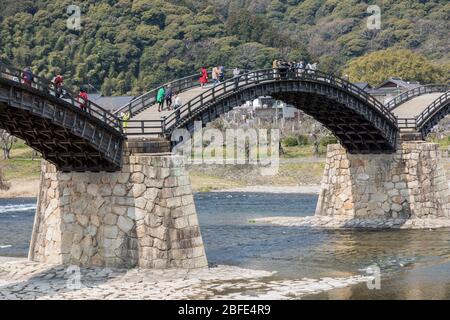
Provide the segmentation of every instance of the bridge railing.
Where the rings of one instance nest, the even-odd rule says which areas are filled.
[[[417,124],[417,128],[421,128],[427,120],[440,110],[441,106],[445,105],[449,103],[450,103],[450,91],[447,91],[438,98],[427,107],[416,119]]]
[[[114,112],[115,115],[119,116],[123,112],[128,112],[131,118],[135,116],[144,110],[156,103],[156,98],[158,90],[162,87],[166,87],[170,85],[174,93],[179,94],[195,87],[200,87],[200,73],[195,74],[169,82],[159,86],[135,98],[127,104]],[[209,70],[208,75],[209,80],[211,80],[212,72]],[[229,69],[225,73],[226,76],[230,76],[231,72]]]
[[[422,95],[425,94],[441,92],[445,92],[450,89],[450,85],[436,84],[432,84],[428,85],[424,85],[407,91],[397,96],[388,102],[385,106],[390,110],[394,109],[405,102]]]
[[[19,83],[21,86],[30,87],[34,90],[36,90],[48,95],[52,96],[57,99],[60,99],[68,103],[77,108],[82,109],[82,105],[77,98],[78,95],[74,93],[66,87],[61,87],[61,89],[58,93],[58,90],[51,81],[38,76],[34,75],[31,84],[26,84],[24,77],[24,71],[4,64],[0,64],[0,77],[7,80]],[[123,132],[122,124],[119,118],[100,106],[91,101],[87,101],[85,111],[92,116],[118,131]],[[61,97],[57,98],[59,94]]]
[[[395,126],[397,126],[397,122],[395,117],[382,103],[365,91],[343,79],[318,71],[299,69],[292,70],[282,69],[262,69],[243,74],[238,77],[227,80],[208,89],[201,94],[192,99],[176,110],[173,111],[167,116],[157,120],[133,120],[127,121],[126,128],[127,135],[164,135],[183,122],[183,119],[187,119],[193,116],[205,107],[208,107],[208,103],[217,99],[233,93],[244,87],[266,81],[291,80],[298,80],[325,83],[344,89],[352,94],[369,103]]]
[[[416,129],[417,127],[417,123],[416,118],[397,118],[397,125],[399,129]]]
[[[163,119],[141,120],[128,120],[123,122],[124,132],[125,130],[126,135],[131,136],[138,136],[142,135],[149,136],[160,136],[165,132],[163,127],[164,123],[164,119]]]
[[[220,97],[234,92],[243,87],[267,81],[282,80],[300,80],[327,83],[346,90],[366,101],[372,104],[375,108],[396,126],[396,119],[392,113],[387,109],[375,98],[360,88],[345,80],[325,73],[320,71],[298,69],[292,70],[274,69],[264,69],[247,73],[235,78],[226,81],[220,84],[215,86],[189,101],[180,108],[174,111],[165,118],[161,120],[164,131],[168,130],[180,123],[182,119],[191,117],[202,107],[208,102]]]
[[[180,93],[199,85],[200,74],[195,74],[163,84],[137,97],[124,106],[120,108],[114,112],[115,115],[119,115],[123,112],[129,112],[131,118],[133,117],[143,110],[155,104],[156,102],[156,96],[159,88],[164,87],[171,85],[173,92]]]

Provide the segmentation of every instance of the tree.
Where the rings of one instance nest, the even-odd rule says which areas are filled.
[[[343,74],[347,74],[352,82],[367,82],[372,85],[376,85],[381,83],[390,77],[398,77],[408,81],[417,81],[423,84],[445,82],[449,71],[448,67],[436,65],[424,56],[405,49],[388,49],[374,52],[370,54],[352,60],[343,71]]]
[[[5,160],[10,159],[10,152],[14,143],[17,141],[17,138],[9,134],[6,130],[0,129],[0,147],[2,148],[3,152],[3,159]]]
[[[320,125],[315,126],[313,130],[310,134],[310,137],[313,143],[313,152],[315,156],[319,156],[320,154],[320,149],[319,149],[322,139],[329,134],[329,130],[326,129],[323,125],[319,124]]]
[[[10,188],[10,184],[5,180],[3,172],[3,165],[0,165],[0,190],[8,190]]]
[[[139,94],[159,84],[194,73],[204,64],[209,68],[218,63],[230,68],[238,64],[254,68],[267,68],[273,58],[319,62],[319,69],[333,73],[340,73],[348,61],[374,51],[390,48],[409,49],[422,54],[428,59],[444,64],[449,62],[448,37],[450,4],[443,0],[417,1],[385,1],[383,5],[382,30],[368,31],[366,26],[367,6],[375,1],[335,0],[186,0],[179,1],[147,0],[117,0],[79,1],[82,13],[82,30],[75,32],[67,29],[66,20],[70,15],[66,13],[68,0],[1,0],[0,5],[0,61],[20,67],[31,65],[38,76],[53,77],[52,67],[59,67],[65,78],[65,84],[75,90],[80,85],[89,83],[113,95],[130,93]],[[425,78],[413,74],[410,80]]]

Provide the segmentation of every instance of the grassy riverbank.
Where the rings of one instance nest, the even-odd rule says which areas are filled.
[[[295,159],[298,161],[289,162],[281,160],[277,175],[262,176],[260,168],[248,165],[230,165],[226,166],[218,165],[210,165],[206,166],[196,165],[188,167],[194,191],[201,192],[206,192],[215,190],[235,188],[258,185],[273,186],[288,186],[311,185],[316,185],[320,184],[324,168],[324,159],[307,158],[307,162],[302,159]]]
[[[280,163],[277,175],[263,176],[259,167],[248,165],[191,165],[187,167],[190,175],[193,191],[198,192],[204,192],[227,189],[241,189],[246,187],[255,186],[280,187],[313,186],[319,185],[321,181],[325,163],[324,152],[318,157],[313,157],[313,150],[311,146],[302,146],[298,147],[284,147],[284,153],[280,157]],[[32,160],[32,150],[22,143],[17,143],[11,153],[12,159],[1,161],[3,175],[10,188],[9,190],[0,190],[0,198],[21,197],[36,197],[38,191],[41,160],[39,158]],[[450,177],[450,159],[445,158],[442,165]],[[448,147],[446,143],[440,142],[443,149]]]

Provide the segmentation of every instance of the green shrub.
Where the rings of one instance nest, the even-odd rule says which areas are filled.
[[[300,146],[306,146],[310,144],[310,141],[308,136],[307,135],[299,134],[296,136],[297,140],[297,145]]]
[[[334,136],[330,135],[323,137],[320,141],[320,145],[325,147],[330,144],[337,144],[338,142],[337,138]]]
[[[285,138],[284,137],[283,144],[287,147],[293,147],[298,145],[298,141],[296,137],[292,136],[290,136]]]

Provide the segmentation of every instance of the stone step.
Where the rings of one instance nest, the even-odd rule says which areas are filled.
[[[171,142],[166,139],[162,138],[139,139],[129,139],[125,144],[124,150],[125,155],[138,154],[158,154],[167,153],[171,152]]]
[[[423,139],[422,135],[421,134],[415,130],[407,131],[401,130],[400,133],[400,141],[422,141]]]

